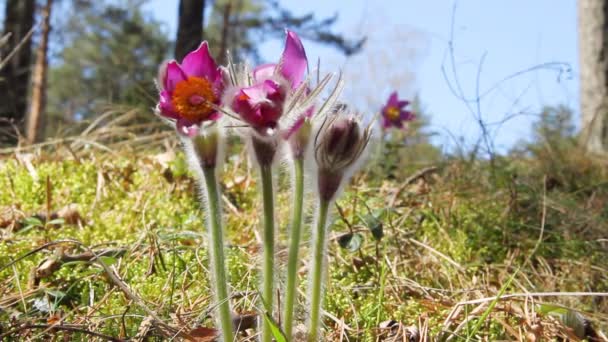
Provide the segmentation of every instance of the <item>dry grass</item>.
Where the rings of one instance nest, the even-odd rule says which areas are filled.
[[[521,159],[502,163],[499,172],[489,172],[487,163],[453,160],[408,178],[418,170],[410,170],[389,181],[376,178],[377,171],[358,174],[334,211],[330,250],[330,265],[324,319],[327,341],[415,341],[582,340],[583,335],[602,342],[608,321],[608,239],[608,191],[603,184],[605,174],[596,175],[597,187],[568,189],[562,184],[553,185],[536,160]],[[211,326],[211,302],[202,222],[195,195],[195,182],[186,171],[182,155],[176,152],[172,132],[158,131],[153,123],[129,127],[137,116],[134,112],[120,115],[109,113],[91,124],[83,134],[17,150],[4,149],[0,165],[0,269],[0,337],[9,340],[136,340],[203,339],[201,326]],[[244,315],[255,312],[259,249],[258,227],[260,207],[255,179],[238,144],[223,171],[224,207],[229,246],[227,250],[236,311]],[[281,239],[276,258],[285,263],[285,227],[289,210],[288,172],[280,175],[278,199]],[[351,250],[339,246],[344,234],[362,236],[362,243]],[[305,247],[300,275],[305,276],[308,265]],[[242,340],[254,340],[255,330],[248,330],[241,335]],[[305,278],[300,289],[304,301],[307,286]],[[583,334],[575,329],[584,316]],[[242,316],[244,324],[250,323],[251,316]]]

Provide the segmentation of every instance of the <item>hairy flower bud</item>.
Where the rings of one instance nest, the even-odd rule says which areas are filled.
[[[218,160],[220,140],[220,133],[216,123],[212,122],[211,124],[206,124],[198,130],[198,133],[190,138],[192,144],[192,148],[201,167],[205,169],[216,167]]]
[[[328,201],[332,199],[339,189],[345,175],[351,172],[356,163],[363,153],[369,142],[371,135],[369,128],[362,128],[360,121],[353,115],[347,116],[341,113],[337,113],[326,119],[320,128],[315,141],[315,157],[318,167],[318,180],[319,192],[322,199]]]
[[[294,158],[299,159],[304,158],[309,142],[312,130],[312,124],[311,119],[306,117],[302,119],[301,123],[298,123],[298,126],[294,133],[289,136],[288,141]]]

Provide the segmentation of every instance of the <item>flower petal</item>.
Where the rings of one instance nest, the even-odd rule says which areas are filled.
[[[278,70],[281,75],[290,82],[292,88],[294,89],[298,87],[303,80],[308,63],[305,51],[301,41],[298,36],[294,32],[287,30],[287,35],[284,50],[278,65]]]
[[[396,91],[394,91],[389,97],[388,101],[387,102],[387,107],[398,107],[399,102],[398,97],[398,95]]]
[[[398,108],[402,108],[407,106],[411,103],[409,101],[405,100],[401,101],[399,101],[397,102],[397,106]]]
[[[208,48],[208,44],[205,40],[197,49],[187,54],[182,63],[182,68],[186,74],[186,75],[199,77],[214,81],[221,76],[217,64],[211,56]]]
[[[412,121],[416,118],[415,114],[410,111],[404,111],[406,110],[402,111],[401,112],[400,119],[403,121]]]
[[[253,71],[254,79],[257,83],[258,82],[268,79],[272,77],[274,73],[276,68],[276,64],[272,63],[267,63],[269,64],[264,64],[257,66]]]
[[[178,133],[184,136],[191,137],[193,137],[197,135],[199,130],[199,126],[197,124],[193,123],[188,120],[181,118],[177,120],[176,125],[176,129]]]
[[[177,62],[173,60],[168,63],[166,69],[166,73],[164,79],[164,90],[171,92],[175,89],[176,84],[188,78],[182,69]]]
[[[163,61],[159,66],[156,82],[158,88],[163,88],[158,90],[164,90],[166,77],[167,66],[169,62],[170,61]]]
[[[174,119],[178,119],[180,115],[176,112],[171,100],[171,95],[168,91],[164,90],[160,92],[160,94],[158,106],[160,113],[164,116],[168,118]]]
[[[288,139],[301,128],[304,123],[306,119],[310,119],[312,116],[314,112],[314,106],[311,106],[284,132],[283,137],[286,141]]]

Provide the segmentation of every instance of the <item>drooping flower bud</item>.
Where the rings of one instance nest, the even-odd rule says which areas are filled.
[[[315,141],[315,157],[318,167],[318,189],[322,200],[328,201],[333,199],[346,175],[350,174],[367,146],[371,137],[371,132],[369,128],[363,128],[358,118],[353,115],[346,115],[343,113],[336,113],[326,119],[320,128]]]

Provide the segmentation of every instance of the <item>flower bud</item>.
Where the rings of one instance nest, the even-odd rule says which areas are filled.
[[[217,125],[214,121],[212,124],[205,125],[199,129],[198,133],[190,138],[192,143],[193,150],[195,153],[198,161],[202,168],[216,168],[219,151],[220,134]]]
[[[318,167],[318,183],[321,199],[329,201],[333,198],[339,189],[345,175],[350,173],[368,145],[371,135],[369,128],[363,129],[358,119],[354,116],[346,116],[340,113],[336,113],[326,120],[320,128],[315,141],[315,157]]]
[[[251,136],[251,145],[254,153],[258,162],[261,167],[266,167],[271,166],[274,160],[278,147],[278,141],[273,137],[262,137],[257,134],[253,133]]]
[[[301,122],[293,133],[289,136],[288,141],[292,152],[293,158],[298,159],[304,158],[306,151],[310,138],[312,130],[312,123],[310,118],[303,118]]]

